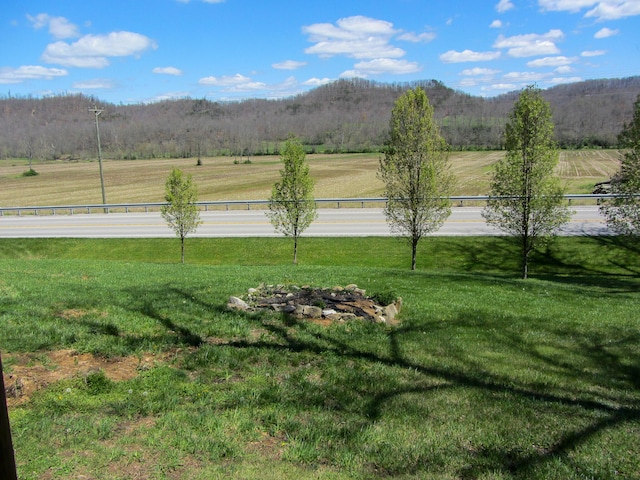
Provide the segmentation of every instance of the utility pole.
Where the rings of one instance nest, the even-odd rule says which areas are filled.
[[[100,137],[98,116],[105,110],[101,109],[98,109],[94,104],[94,108],[88,108],[89,112],[93,112],[95,114],[95,118],[97,141],[97,146],[99,165],[100,176],[101,184],[102,200],[104,205],[106,205],[106,199],[104,182],[102,162],[101,151]],[[105,211],[106,214],[106,208]]]

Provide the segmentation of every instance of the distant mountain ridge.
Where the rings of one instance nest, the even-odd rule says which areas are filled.
[[[513,92],[490,98],[473,96],[450,88],[435,79],[405,83],[381,83],[359,79],[342,79],[293,97],[278,100],[250,99],[234,102],[220,102],[203,99],[184,98],[147,104],[119,105],[102,102],[97,98],[80,94],[67,94],[40,98],[5,96],[0,98],[0,158],[66,159],[95,157],[95,117],[87,109],[96,105],[105,111],[99,116],[102,152],[105,158],[123,158],[185,157],[222,155],[244,156],[277,153],[279,143],[292,131],[312,150],[334,152],[378,151],[386,140],[390,113],[396,99],[407,89],[419,86],[425,89],[444,137],[454,149],[500,149],[506,120],[518,95]],[[597,147],[617,147],[617,137],[625,122],[631,122],[633,104],[640,92],[640,76],[626,78],[593,80],[555,86],[542,92],[552,107],[557,143],[566,148]]]

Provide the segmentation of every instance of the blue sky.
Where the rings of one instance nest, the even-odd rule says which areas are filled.
[[[533,84],[542,88],[582,80],[640,75],[640,0],[302,0],[5,0],[0,15],[0,95],[42,96],[64,93],[85,93],[113,103],[136,103],[186,97],[230,100],[249,98],[280,98],[294,95],[340,78],[358,77],[383,82],[403,82],[434,78],[448,86],[475,95],[492,96]]]

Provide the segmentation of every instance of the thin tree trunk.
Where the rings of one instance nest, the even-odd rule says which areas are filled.
[[[412,238],[412,260],[411,271],[416,270],[417,249],[418,240],[414,238],[413,240]]]
[[[181,263],[184,264],[185,262],[185,238],[183,237],[181,237]]]
[[[528,279],[528,264],[529,248],[529,244],[528,246],[529,241],[528,237],[526,233],[523,239],[522,252],[522,279]]]
[[[294,238],[294,247],[293,264],[296,265],[297,263],[297,248],[298,238],[296,235]]]

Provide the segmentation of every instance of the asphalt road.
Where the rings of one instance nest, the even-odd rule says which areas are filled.
[[[0,217],[0,238],[126,238],[175,237],[174,233],[158,213],[121,213],[58,215],[37,216],[33,215],[20,216],[8,215]],[[344,208],[340,209],[319,209],[316,221],[304,232],[304,236],[392,236],[381,209]],[[280,236],[274,230],[263,210],[201,211],[202,224],[189,237],[257,237]],[[432,235],[449,236],[498,235],[503,233],[485,224],[480,207],[454,207],[451,215],[442,228]],[[572,220],[562,231],[562,235],[601,235],[609,233],[603,218],[599,215],[597,206],[573,207],[574,213]]]

